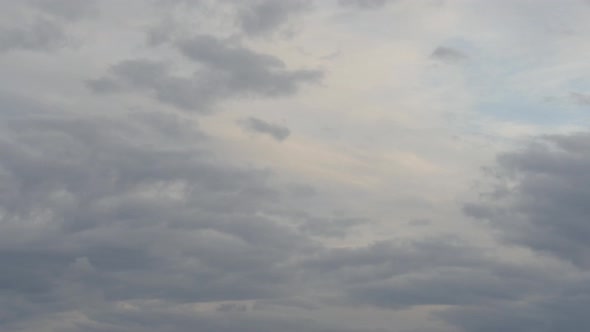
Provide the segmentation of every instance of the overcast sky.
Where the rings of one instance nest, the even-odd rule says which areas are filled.
[[[543,332],[590,331],[590,78],[590,2],[581,0],[246,0],[0,0],[0,332]]]

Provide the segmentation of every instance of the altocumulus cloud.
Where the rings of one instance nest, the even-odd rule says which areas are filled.
[[[88,81],[88,86],[97,93],[132,91],[147,92],[161,102],[185,110],[203,113],[210,112],[214,103],[224,98],[233,97],[278,97],[295,93],[301,84],[318,82],[323,74],[317,70],[289,70],[281,60],[271,55],[259,53],[238,45],[233,45],[209,35],[201,35],[189,39],[177,41],[176,46],[181,54],[203,67],[187,77],[171,74],[166,63],[143,59],[126,60],[112,66],[110,74],[104,77]]]
[[[0,311],[2,330],[37,329],[75,331],[79,329],[101,331],[127,330],[180,331],[197,326],[204,331],[342,330],[342,326],[291,317],[271,316],[264,312],[235,317],[227,324],[227,314],[243,313],[249,306],[233,302],[285,299],[297,293],[298,275],[295,257],[307,255],[322,246],[303,229],[312,220],[318,226],[327,219],[298,211],[291,187],[274,184],[271,171],[236,166],[213,158],[206,134],[199,130],[195,120],[168,112],[128,111],[116,106],[100,115],[92,112],[74,111],[46,103],[29,95],[20,96],[6,92],[0,96],[2,122],[0,176],[1,189],[0,262],[2,266]],[[124,60],[112,66],[105,77],[86,83],[96,93],[134,92],[153,97],[166,104],[203,113],[223,98],[246,96],[277,96],[294,94],[301,83],[317,81],[322,75],[319,71],[289,70],[279,58],[261,53],[208,36],[198,36],[177,42],[173,48],[201,67],[192,77],[174,76],[166,62],[140,59]],[[11,48],[48,49],[52,44],[51,29],[40,27],[33,39],[23,27],[10,34]],[[69,22],[86,12],[85,8],[63,1],[31,2],[34,8]],[[217,310],[188,311],[186,306],[199,303],[220,303]]]
[[[87,315],[83,328],[97,326],[98,330],[119,330],[107,321],[116,319],[115,326],[146,324],[155,319],[162,325],[175,319],[176,331],[190,323],[212,325],[207,330],[216,331],[220,323],[213,317],[194,318],[166,310],[158,314],[143,312],[112,312],[114,303],[152,301],[169,304],[266,299],[289,296],[297,274],[291,258],[314,249],[319,244],[289,224],[277,223],[270,216],[279,216],[278,205],[288,213],[290,204],[282,204],[281,189],[271,185],[268,171],[238,168],[216,161],[194,144],[207,139],[173,115],[143,113],[114,116],[75,115],[57,111],[47,113],[35,109],[23,114],[4,116],[0,141],[2,194],[0,200],[2,212],[0,261],[3,267],[0,283],[3,330],[35,326],[41,316],[58,319],[67,312],[75,311]],[[255,330],[273,322],[247,322]],[[14,102],[2,105],[4,110],[9,111]]]

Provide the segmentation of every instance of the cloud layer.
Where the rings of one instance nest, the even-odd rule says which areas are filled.
[[[10,332],[95,332],[380,331],[411,332],[582,331],[590,325],[585,308],[590,304],[589,267],[590,136],[585,108],[589,92],[586,41],[590,6],[582,2],[522,3],[358,0],[348,1],[127,1],[26,0],[0,3],[0,249],[0,330]]]

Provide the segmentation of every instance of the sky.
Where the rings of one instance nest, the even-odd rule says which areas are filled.
[[[0,0],[0,331],[7,332],[486,332],[576,332],[590,329],[590,106],[590,2],[581,0],[125,0]]]

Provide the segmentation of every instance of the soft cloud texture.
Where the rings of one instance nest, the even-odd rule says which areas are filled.
[[[310,7],[309,1],[303,0],[282,1],[276,0],[265,0],[261,1],[254,1],[242,4],[238,9],[238,14],[237,18],[238,24],[247,35],[255,36],[268,34],[274,32],[278,27],[287,22],[293,16],[299,14]]]
[[[440,46],[435,49],[431,55],[432,58],[447,62],[452,62],[450,63],[459,62],[465,60],[468,58],[466,55],[459,51],[452,48],[443,46]]]
[[[50,21],[44,20],[40,20],[25,27],[0,27],[0,52],[6,52],[12,50],[43,51],[51,51],[63,46],[66,41],[65,35],[60,26]]]
[[[52,16],[69,21],[73,21],[90,17],[95,17],[98,13],[98,4],[96,0],[81,1],[71,0],[28,0],[33,6]]]
[[[492,226],[498,227],[502,232],[502,238],[512,243],[525,246],[543,253],[551,253],[561,258],[583,266],[587,266],[588,248],[586,238],[588,234],[586,197],[588,194],[585,183],[587,179],[586,170],[590,163],[589,156],[588,133],[580,133],[569,135],[554,135],[545,137],[531,144],[521,151],[503,154],[498,157],[497,173],[501,180],[496,186],[496,199],[467,205],[464,211],[475,217],[489,220]]]
[[[354,7],[362,9],[374,9],[379,8],[384,6],[389,2],[391,2],[391,0],[339,0],[339,4],[343,6],[347,6]]]
[[[88,81],[88,86],[97,93],[107,93],[139,90],[147,92],[161,102],[184,110],[205,113],[211,111],[211,106],[220,99],[231,97],[251,97],[260,96],[277,97],[295,93],[301,84],[318,82],[323,74],[316,70],[288,70],[280,59],[272,56],[255,52],[239,46],[231,46],[213,37],[204,35],[177,42],[177,46],[181,54],[203,66],[189,77],[173,75],[165,63],[145,59],[125,60],[111,67],[111,75]]]
[[[246,131],[268,135],[278,141],[282,141],[286,139],[290,135],[290,131],[288,128],[275,124],[267,122],[257,118],[252,117],[240,120],[239,123]]]
[[[2,290],[8,294],[6,305],[21,303],[14,315],[4,309],[4,324],[18,323],[22,318],[35,315],[38,296],[46,297],[54,310],[85,310],[106,301],[125,301],[158,298],[164,301],[191,302],[271,298],[287,291],[291,275],[287,260],[297,251],[313,247],[312,242],[301,234],[258,214],[267,209],[273,214],[281,192],[264,184],[269,175],[265,172],[237,168],[215,162],[187,142],[203,140],[202,135],[186,127],[175,116],[130,114],[128,120],[118,117],[71,116],[63,113],[41,114],[36,112],[5,119],[0,153],[7,157],[2,164],[2,263],[6,268],[2,278]]]
[[[589,5],[576,1],[530,3],[415,1],[214,1],[210,0],[126,1],[27,0],[0,4],[0,234],[0,331],[69,332],[300,331],[395,332],[579,331],[588,326],[588,215],[590,151],[586,106],[590,67],[586,65]]]
[[[588,246],[586,240],[588,236],[586,174],[589,158],[588,133],[577,133],[566,135],[550,135],[542,137],[527,145],[523,149],[498,156],[497,165],[492,169],[496,179],[478,202],[465,205],[464,211],[470,216],[487,221],[497,232],[499,239],[507,243],[529,249],[541,256],[573,264],[565,267],[559,284],[534,293],[530,300],[450,310],[442,316],[467,330],[542,331],[564,330],[571,331],[588,326],[590,322],[581,310],[588,302],[587,290]]]

